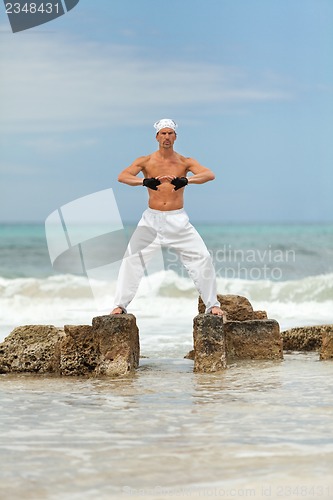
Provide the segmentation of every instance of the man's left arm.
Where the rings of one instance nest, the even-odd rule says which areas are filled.
[[[191,158],[187,158],[188,162],[187,171],[192,173],[193,175],[188,177],[188,184],[201,184],[215,179],[215,174],[209,169],[203,166],[197,161]]]

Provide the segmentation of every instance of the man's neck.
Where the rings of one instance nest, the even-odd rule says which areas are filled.
[[[166,148],[168,149],[163,148],[159,148],[159,154],[163,159],[167,159],[172,157],[173,156],[175,152],[174,152],[173,148]]]

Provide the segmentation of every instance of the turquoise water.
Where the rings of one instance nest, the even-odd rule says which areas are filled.
[[[212,254],[214,260],[221,277],[251,278],[251,274],[244,271],[237,274],[238,269],[262,268],[265,264],[271,269],[277,267],[281,268],[281,273],[271,274],[267,272],[268,279],[283,280],[295,279],[324,274],[333,273],[333,224],[289,225],[206,225],[194,224],[202,236]],[[0,276],[7,278],[28,277],[47,277],[55,274],[50,261],[45,233],[44,224],[0,224]],[[124,227],[128,238],[135,227],[129,224]],[[174,256],[165,251],[166,266],[169,261],[174,262]],[[253,279],[262,279],[266,276],[262,273],[253,273]],[[179,268],[173,267],[179,272]]]

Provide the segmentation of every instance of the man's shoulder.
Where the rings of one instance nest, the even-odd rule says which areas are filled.
[[[189,168],[190,167],[194,164],[195,164],[199,163],[195,159],[191,157],[187,157],[182,155],[178,153],[177,153],[179,158],[184,165]]]
[[[135,159],[133,163],[134,164],[144,167],[150,160],[152,156],[152,154],[148,154],[148,155],[141,156]]]
[[[190,158],[186,157],[183,155],[175,151],[174,152],[174,153],[179,161],[180,161],[185,164],[186,163],[187,163]]]

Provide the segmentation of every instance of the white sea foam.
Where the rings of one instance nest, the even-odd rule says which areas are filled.
[[[283,281],[228,279],[218,278],[218,292],[224,294],[228,293],[246,296],[251,300],[270,302],[275,301],[301,303],[305,301],[313,301],[320,303],[333,300],[333,274],[324,274],[317,276],[311,276],[298,280]],[[114,293],[116,281],[109,282],[100,280],[89,281],[84,277],[67,274],[50,276],[46,278],[21,278],[9,279],[0,277],[0,300],[12,298],[19,296],[31,299],[37,298],[45,300],[56,299],[71,299],[75,301],[91,297],[94,288],[99,289],[101,293],[110,294]],[[143,278],[139,293],[157,296],[163,296],[178,299],[179,297],[190,298],[197,296],[192,281],[188,278],[179,276],[176,272],[170,270],[156,273],[147,278]]]

